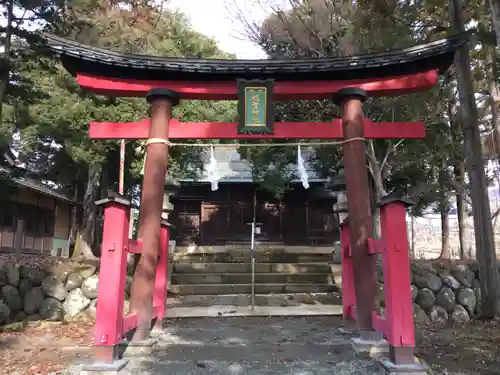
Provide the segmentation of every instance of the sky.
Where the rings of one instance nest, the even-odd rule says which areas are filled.
[[[284,0],[168,0],[166,8],[174,9],[178,9],[190,19],[192,27],[197,31],[216,40],[220,48],[226,52],[234,54],[241,59],[261,59],[266,58],[265,53],[258,47],[244,38],[240,24],[234,19],[238,9],[245,13],[245,18],[250,21],[253,21],[259,24],[270,14],[271,10],[262,5],[263,3],[283,6]],[[5,25],[6,21],[4,17],[0,17],[0,25]],[[15,13],[20,13],[20,9],[15,9]],[[30,29],[38,27],[34,25]]]
[[[251,59],[266,58],[265,54],[260,49],[245,39],[241,34],[242,29],[234,18],[235,12],[235,4],[241,10],[245,12],[247,19],[258,22],[264,20],[269,11],[260,6],[258,0],[170,0],[168,8],[173,9],[177,9],[184,13],[189,18],[194,29],[199,32],[213,38],[217,41],[220,48],[226,52],[235,54],[239,59]]]

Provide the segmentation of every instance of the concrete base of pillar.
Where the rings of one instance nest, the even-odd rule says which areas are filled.
[[[87,365],[83,366],[82,370],[80,371],[80,375],[114,375],[119,374],[120,371],[125,368],[129,361],[125,359],[121,359],[113,362],[114,363],[97,362]]]
[[[387,341],[383,339],[375,340],[366,340],[358,337],[356,338],[352,338],[350,339],[352,347],[358,356],[362,358],[375,358],[379,359],[385,357],[389,354],[389,345]]]
[[[164,323],[165,323],[165,319],[156,319],[154,322],[150,335],[153,333],[157,333],[158,332],[163,331]]]
[[[147,338],[149,339],[138,341],[132,341],[124,340],[119,344],[124,348],[123,357],[139,357],[148,356],[152,354],[154,345],[158,342],[156,338]]]
[[[153,338],[157,338],[165,333],[165,330],[157,323],[152,329],[150,333],[150,336]]]
[[[359,337],[365,340],[373,340],[377,341],[383,338],[383,335],[374,330],[360,330],[355,321],[343,317],[343,321],[342,326],[338,328],[339,333],[344,335],[355,336]]]
[[[428,366],[424,362],[419,359],[415,357],[415,363],[413,364],[397,365],[393,363],[387,358],[382,358],[380,362],[386,371],[386,375],[424,375],[428,374]]]

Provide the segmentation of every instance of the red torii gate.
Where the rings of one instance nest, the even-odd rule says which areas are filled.
[[[203,139],[342,139],[347,190],[349,225],[344,225],[342,233],[345,315],[357,319],[360,341],[365,344],[375,343],[380,337],[376,329],[387,336],[391,349],[390,360],[383,363],[390,370],[423,371],[413,358],[414,346],[407,242],[394,231],[405,231],[403,202],[385,202],[382,211],[382,241],[372,240],[373,229],[364,139],[379,139],[424,138],[425,130],[424,123],[377,123],[364,118],[361,105],[368,96],[395,96],[428,90],[436,84],[439,72],[446,70],[452,63],[455,51],[468,40],[463,34],[403,50],[353,57],[292,60],[267,60],[243,61],[164,58],[119,53],[44,34],[44,39],[49,48],[59,54],[66,69],[75,76],[79,85],[99,94],[118,96],[146,96],[151,108],[151,118],[133,123],[91,123],[89,135],[94,139],[148,139],[140,211],[140,241],[130,241],[126,233],[128,201],[120,196],[99,202],[106,206],[96,327],[96,343],[99,357],[107,370],[122,368],[117,349],[123,336],[135,328],[132,341],[139,345],[149,338],[152,319],[165,317],[166,289],[165,285],[168,235],[166,224],[161,223],[162,203],[170,140]],[[331,99],[342,108],[342,119],[326,123],[274,123],[273,100]],[[240,123],[182,123],[172,117],[172,108],[182,99],[223,100],[239,100]],[[376,266],[373,254],[383,251],[387,290],[391,293],[385,321],[376,314]],[[127,252],[142,253],[133,280],[131,295],[131,313],[122,319],[125,266],[124,259]],[[118,293],[111,288],[118,284]]]

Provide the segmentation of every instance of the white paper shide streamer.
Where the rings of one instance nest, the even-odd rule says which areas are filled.
[[[220,180],[220,176],[218,172],[217,163],[217,162],[214,155],[214,147],[211,147],[210,157],[209,162],[206,168],[207,174],[207,178],[211,185],[211,190],[214,191],[218,190],[218,181]]]
[[[300,145],[298,145],[297,150],[297,161],[298,173],[301,181],[304,188],[307,189],[309,188],[308,176],[306,171],[304,159],[302,158]]]

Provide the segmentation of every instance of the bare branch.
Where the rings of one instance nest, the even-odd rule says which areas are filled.
[[[369,160],[369,163],[373,165],[376,165],[378,162],[375,151],[374,147],[374,143],[373,140],[368,140],[368,146],[366,149],[366,154]]]
[[[381,163],[380,167],[382,171],[386,168],[385,167],[387,164],[389,156],[393,154],[397,149],[404,141],[404,139],[402,139],[397,142],[397,143],[393,145],[389,144],[389,146]]]

